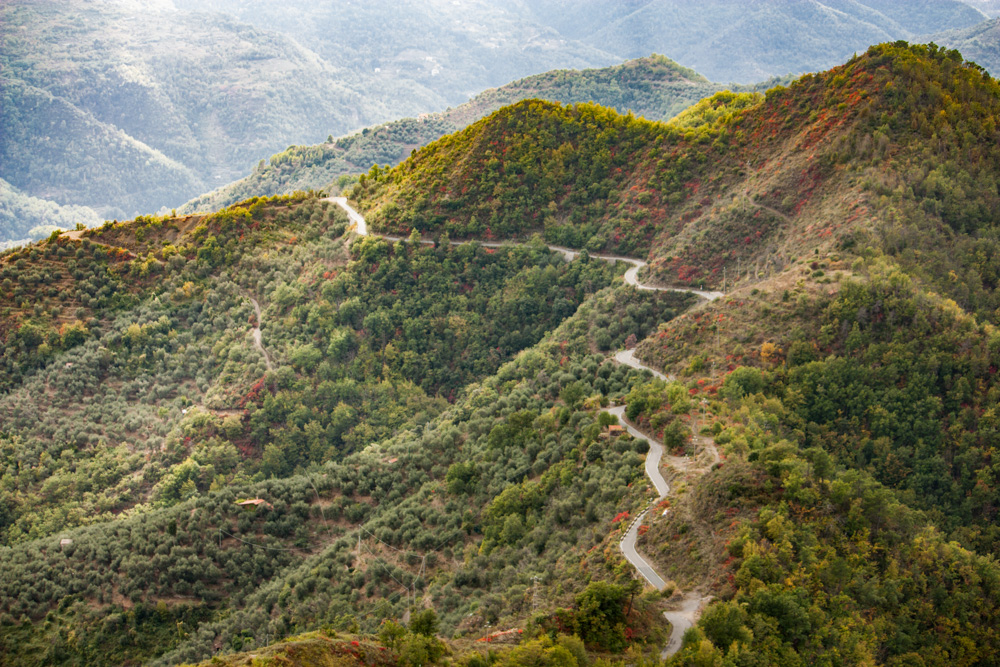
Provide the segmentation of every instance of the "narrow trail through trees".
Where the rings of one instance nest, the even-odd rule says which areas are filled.
[[[267,351],[263,344],[262,332],[261,328],[262,322],[262,313],[261,308],[258,302],[254,297],[247,295],[254,309],[256,317],[255,325],[252,331],[253,342],[255,347],[259,350],[263,357],[268,371],[274,371],[273,364]],[[89,230],[74,230],[61,233],[61,236],[78,241],[82,240],[84,233]],[[111,247],[106,244],[96,241],[91,241],[96,245]],[[217,413],[222,414],[219,410],[212,410]]]
[[[260,351],[264,358],[266,366],[268,371],[273,371],[273,366],[269,356],[262,342],[262,330],[261,332],[262,317],[260,305],[254,297],[248,296],[254,308],[256,316],[255,326],[252,331],[253,338],[255,347]]]
[[[633,437],[647,440],[650,448],[643,466],[658,496],[648,502],[646,507],[633,521],[619,545],[625,557],[648,583],[658,590],[664,590],[668,584],[636,550],[639,529],[643,520],[650,510],[670,493],[670,487],[660,471],[660,463],[664,462],[681,471],[703,474],[721,459],[713,440],[693,432],[693,441],[701,450],[709,453],[712,459],[707,467],[698,467],[694,458],[668,455],[662,443],[640,431],[628,421],[625,415],[626,406],[616,406],[604,411],[615,416]],[[704,604],[709,598],[696,591],[690,591],[682,596],[678,609],[664,612],[664,616],[671,625],[671,636],[660,656],[666,658],[681,649],[683,635],[696,621]],[[639,281],[639,271],[647,265],[643,260],[611,255],[590,254],[595,258],[614,263],[621,261],[632,265],[623,276],[626,283],[644,291],[670,291],[691,293],[706,301],[712,301],[724,296],[724,292],[646,285]],[[390,241],[402,240],[400,236],[370,233],[363,216],[350,205],[345,197],[330,197],[325,199],[341,207],[354,224],[355,230],[360,236],[375,235]],[[613,355],[616,362],[638,370],[648,371],[659,379],[669,381],[675,379],[649,367],[635,357],[634,350],[624,350]],[[550,250],[560,253],[570,262],[581,253],[568,248],[549,245]],[[499,247],[506,244],[497,242],[480,242],[485,247]],[[466,241],[451,241],[451,245],[460,245]]]

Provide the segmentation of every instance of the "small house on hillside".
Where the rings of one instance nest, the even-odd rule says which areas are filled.
[[[605,430],[600,434],[600,438],[603,440],[611,439],[617,437],[625,432],[625,428],[620,425],[615,424],[613,425],[608,425]]]
[[[491,643],[509,643],[514,644],[519,643],[523,630],[518,628],[513,628],[511,629],[492,633],[478,639],[477,641]]]

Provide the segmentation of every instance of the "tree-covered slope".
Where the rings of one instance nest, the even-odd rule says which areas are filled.
[[[611,269],[603,263],[567,265],[545,249],[426,248],[362,238],[349,252],[340,236],[345,226],[325,201],[303,199],[250,201],[206,218],[145,218],[49,240],[3,256],[0,265],[3,455],[6,465],[31,458],[31,463],[4,475],[3,543],[19,542],[151,503],[168,504],[232,481],[264,475],[285,475],[309,463],[334,459],[434,415],[469,382],[488,375],[575,310],[585,294],[607,283]]]
[[[588,105],[565,107],[533,100],[506,108],[460,132],[427,146],[394,170],[375,170],[361,181],[354,194],[377,227],[389,229],[445,229],[451,234],[509,236],[539,231],[551,242],[649,256],[654,274],[668,283],[711,284],[780,269],[792,255],[812,246],[858,242],[871,232],[908,262],[919,249],[927,275],[946,293],[985,313],[995,310],[990,281],[991,236],[998,204],[996,138],[997,84],[954,51],[898,44],[876,46],[847,64],[769,91],[762,101],[724,94],[695,111],[703,120],[681,117],[676,124],[652,123]],[[949,271],[978,278],[958,282],[946,280]]]
[[[935,293],[933,286],[912,278],[891,259],[869,246],[860,258],[845,250],[805,252],[778,274],[741,286],[722,299],[664,325],[638,347],[638,358],[684,379],[692,402],[702,402],[710,416],[699,418],[702,439],[711,437],[725,457],[713,486],[706,478],[671,501],[669,515],[651,521],[639,547],[682,584],[711,586],[722,602],[708,608],[674,664],[692,665],[746,656],[782,664],[808,664],[834,652],[874,664],[992,664],[999,648],[987,627],[996,623],[997,482],[993,368],[998,363],[995,328]],[[628,396],[629,409],[650,433],[664,427],[666,439],[678,409],[676,394],[653,382]],[[696,450],[698,440],[676,439],[679,450]]]
[[[657,210],[651,205],[630,223],[615,204],[635,188],[645,152],[673,152],[651,172],[660,179],[682,161],[694,165],[687,184],[708,208],[677,234],[661,227],[650,247],[653,266],[668,267],[678,259],[699,272],[715,258],[739,291],[696,314],[683,315],[639,347],[640,357],[689,378],[690,395],[702,395],[719,422],[709,431],[731,456],[762,462],[771,482],[751,476],[720,499],[705,486],[667,522],[655,521],[645,549],[664,552],[663,569],[691,579],[691,558],[704,565],[722,561],[723,517],[757,514],[746,540],[729,549],[727,600],[691,639],[680,664],[696,664],[707,655],[764,655],[781,664],[812,661],[843,643],[826,633],[838,625],[878,618],[857,641],[855,659],[889,663],[921,657],[931,664],[990,661],[997,649],[982,633],[996,612],[971,616],[950,606],[958,595],[992,609],[998,597],[991,562],[978,557],[996,551],[994,449],[990,417],[996,296],[992,265],[996,212],[996,83],[953,51],[896,44],[876,47],[846,65],[771,92],[759,103],[724,96],[704,104],[670,128],[648,125],[593,108],[521,103],[428,148],[394,171],[373,171],[355,190],[360,202],[387,228],[425,225],[455,230],[493,209],[507,213],[509,235],[539,230],[558,240],[558,211],[577,212],[590,193],[588,218],[635,230]],[[689,409],[655,385],[652,392],[636,391],[636,415],[655,432]],[[932,585],[941,558],[966,561],[969,576]],[[928,522],[963,546],[926,550]],[[856,512],[853,528],[836,534],[837,512]],[[885,555],[868,574],[857,558],[871,550]],[[709,241],[719,249],[690,263],[692,250]],[[844,593],[855,611],[818,601]],[[746,250],[763,240],[763,251],[747,269]],[[819,562],[804,550],[812,539],[822,544]],[[840,483],[829,475],[828,463],[846,468]],[[533,212],[553,216],[555,224],[540,226]],[[630,157],[599,166],[599,155]],[[783,555],[778,545],[786,537],[793,547]],[[854,579],[840,587],[838,569]],[[780,527],[788,519],[799,527],[787,533]],[[963,620],[950,628],[942,622],[957,615]],[[784,492],[761,502],[777,484]],[[874,588],[870,577],[889,566]]]
[[[625,113],[629,111],[652,120],[667,120],[697,101],[718,91],[721,87],[663,57],[653,55],[608,68],[581,70],[557,70],[533,76],[481,93],[465,103],[447,110],[392,122],[315,146],[293,146],[261,163],[249,176],[192,200],[180,209],[186,212],[211,211],[252,196],[266,196],[327,187],[336,181],[351,182],[340,177],[366,172],[373,165],[395,165],[408,157],[411,151],[458,130],[506,105],[532,97],[565,103],[594,102]]]
[[[149,218],[60,237],[2,257],[4,361],[0,481],[8,542],[0,550],[0,652],[10,664],[174,664],[208,660],[276,663],[378,655],[401,664],[579,665],[598,658],[611,665],[991,664],[1000,651],[1000,573],[996,552],[995,371],[1000,365],[991,277],[994,82],[950,51],[898,44],[876,47],[844,66],[759,97],[721,93],[667,126],[593,106],[522,101],[431,145],[394,170],[373,169],[353,192],[381,228],[439,233],[439,247],[342,235],[346,221],[330,204],[308,196],[252,200],[209,217]],[[635,233],[663,269],[662,249],[728,242],[720,269],[783,253],[780,261],[732,274],[725,297],[697,304],[694,295],[636,289],[613,279],[619,270],[585,252],[568,263],[531,231],[589,243],[609,224],[636,231],[659,206],[666,222],[696,203],[705,213]],[[612,430],[611,404],[668,450],[660,465],[671,491],[656,502],[644,465],[650,442]],[[644,589],[618,544],[641,512],[637,547],[667,582],[664,593]],[[661,612],[683,603],[703,607],[676,655],[661,657],[668,631]],[[518,247],[451,246],[447,235],[487,231],[529,237]],[[615,361],[612,353],[637,341],[636,358],[675,377],[663,381]],[[508,629],[519,646],[487,653],[478,639]],[[530,216],[539,196],[552,222],[539,226]],[[776,249],[754,247],[757,227]],[[627,196],[637,204],[628,216],[615,204]],[[732,202],[723,216],[709,196]],[[836,218],[856,202],[865,212]]]
[[[426,424],[290,479],[240,483],[196,494],[184,503],[61,534],[73,542],[60,547],[54,537],[5,548],[0,598],[5,603],[0,635],[13,664],[37,655],[61,664],[117,664],[164,654],[157,665],[205,659],[214,653],[253,649],[285,635],[323,627],[383,636],[416,597],[440,619],[442,635],[476,639],[493,628],[524,627],[526,639],[555,632],[577,633],[591,650],[658,654],[665,636],[654,612],[662,603],[656,593],[629,600],[631,570],[616,549],[630,512],[643,506],[642,441],[603,437],[599,406],[604,399],[624,400],[644,428],[688,429],[684,407],[706,396],[708,429],[728,458],[701,478],[675,479],[669,514],[654,513],[641,545],[661,567],[684,562],[688,574],[671,573],[683,586],[694,578],[718,597],[672,664],[699,664],[706,654],[791,664],[835,651],[861,663],[892,664],[919,652],[930,665],[953,659],[984,660],[995,651],[999,572],[994,561],[945,542],[924,515],[901,506],[886,488],[801,439],[796,430],[774,420],[784,400],[771,394],[775,361],[756,378],[737,373],[717,390],[703,360],[679,391],[612,363],[594,348],[596,337],[610,327],[644,336],[651,322],[671,322],[670,297],[620,288],[593,297],[536,348],[519,356]],[[236,504],[248,497],[267,501],[252,511]],[[461,664],[474,665],[477,653],[463,655]],[[506,665],[520,663],[515,649]],[[684,318],[702,320],[703,309]]]
[[[595,414],[577,411],[593,390],[618,391],[635,377],[592,354],[646,333],[689,301],[684,295],[620,294],[578,311],[577,304],[610,281],[612,265],[583,258],[570,264],[538,243],[521,248],[431,247],[366,238],[344,247],[342,219],[316,199],[254,200],[207,218],[148,218],[49,241],[3,257],[5,301],[3,478],[6,574],[3,579],[2,652],[14,665],[39,655],[58,663],[109,664],[144,661],[175,648],[166,661],[199,659],[288,634],[293,627],[359,623],[372,632],[383,618],[399,618],[408,608],[401,586],[423,588],[435,572],[434,596],[446,627],[507,619],[510,579],[487,584],[532,543],[539,559],[532,571],[574,570],[576,560],[556,561],[571,548],[580,554],[605,540],[604,523],[627,508],[642,473],[636,446],[625,440],[589,463],[573,450],[599,438]],[[538,353],[514,356],[569,316],[575,323]],[[552,581],[552,598],[571,603],[587,581]],[[480,530],[476,512],[515,482],[527,497],[508,491]],[[466,565],[456,563],[466,551],[472,559],[483,530],[493,544]],[[261,610],[278,600],[284,610],[275,627]],[[252,497],[267,500],[255,513],[236,503]],[[273,368],[252,343],[255,324]],[[617,322],[612,336],[594,337],[611,319]],[[262,320],[252,312],[250,296],[263,301]],[[465,385],[484,376],[489,386],[472,390]],[[328,584],[315,585],[317,571],[329,571]],[[45,414],[31,398],[47,393]],[[487,377],[512,357],[505,374]],[[360,536],[364,553],[350,555]],[[36,624],[52,611],[47,629]]]

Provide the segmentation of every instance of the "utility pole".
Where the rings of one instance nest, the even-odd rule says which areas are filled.
[[[697,408],[695,408],[692,414],[692,445],[696,444],[696,440],[698,432],[698,415]],[[690,450],[685,446],[685,456],[690,456],[691,454]]]
[[[705,411],[708,402],[706,398],[702,397],[700,403],[701,401],[702,415],[702,423],[704,424],[706,421]]]
[[[712,358],[712,363],[711,374],[714,378],[716,371],[716,366],[721,354],[720,337],[720,321],[716,320],[715,324],[716,334],[716,351]]]

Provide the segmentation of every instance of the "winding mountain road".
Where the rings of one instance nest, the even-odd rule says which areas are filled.
[[[639,439],[644,439],[649,442],[650,448],[645,461],[645,472],[650,479],[658,495],[655,502],[663,499],[670,491],[669,485],[663,477],[659,470],[659,465],[665,454],[665,449],[660,442],[642,433],[626,420],[625,413],[626,405],[609,408],[603,411],[616,417],[632,437]]]
[[[655,588],[661,591],[665,589],[667,584],[658,574],[652,566],[640,555],[636,549],[639,528],[642,524],[642,520],[649,511],[649,505],[647,508],[637,516],[620,542],[619,546],[626,558],[646,581]]]
[[[690,458],[667,455],[661,442],[642,433],[629,422],[625,415],[626,406],[617,406],[604,411],[617,417],[619,421],[633,437],[647,440],[650,447],[644,465],[646,473],[656,490],[658,497],[648,503],[646,507],[633,521],[620,543],[620,547],[625,557],[648,583],[658,590],[662,590],[668,585],[636,549],[639,528],[654,505],[670,494],[670,488],[660,471],[661,460],[679,470],[698,471]],[[693,590],[682,597],[679,608],[663,612],[671,627],[671,635],[667,645],[661,653],[662,658],[668,657],[680,650],[684,633],[696,622],[702,607],[708,598]],[[718,462],[720,457],[714,443],[709,439],[696,436],[696,441],[712,454],[713,464]],[[657,373],[652,369],[644,366],[629,352],[629,366]]]
[[[355,232],[362,236],[368,236],[367,224],[363,216],[354,209],[348,202],[346,197],[328,197],[323,201],[329,201],[341,207],[346,212],[350,219],[355,225]]]
[[[643,467],[658,495],[633,521],[619,544],[623,554],[649,584],[661,592],[668,585],[636,549],[639,528],[650,509],[669,494],[670,488],[659,469],[663,461],[680,470],[695,470],[693,461],[687,457],[668,456],[661,442],[644,434],[627,421],[625,414],[626,406],[618,406],[604,410],[616,417],[633,437],[647,440],[650,447]],[[695,622],[707,598],[695,592],[690,592],[683,596],[679,609],[664,612],[664,616],[671,625],[671,636],[661,655],[664,659],[677,652],[681,647],[683,635]],[[644,291],[670,291],[691,293],[706,301],[713,301],[725,295],[721,292],[646,285],[639,282],[639,271],[648,264],[644,261],[620,256],[591,254],[595,258],[614,263],[620,261],[632,264],[623,277],[626,283]],[[325,200],[340,206],[354,223],[356,233],[362,236],[370,235],[365,218],[351,206],[345,197],[330,197]],[[615,361],[635,369],[648,371],[659,379],[672,382],[673,378],[647,366],[635,357],[634,350],[623,350],[614,355]],[[720,457],[714,443],[711,439],[694,434],[696,443],[712,453],[713,462],[718,462]],[[569,248],[549,245],[550,250],[560,253],[570,262],[581,253]],[[481,242],[484,247],[500,247],[505,243]],[[382,238],[393,241],[402,239],[398,236],[378,234]],[[451,241],[451,245],[461,245],[465,241]],[[259,324],[259,308],[254,300]],[[254,339],[259,341],[259,328]]]
[[[662,373],[642,364],[639,360],[635,358],[635,349],[625,350],[620,351],[614,355],[614,359],[617,363],[639,370],[644,370],[649,372],[658,379],[666,381],[673,381],[675,377],[665,375]]]
[[[681,287],[665,287],[649,285],[641,283],[638,276],[640,270],[648,265],[645,261],[622,256],[599,254],[589,254],[590,257],[613,263],[622,262],[633,265],[626,272],[623,277],[626,283],[644,291],[668,291],[694,294],[707,301],[712,301],[724,296],[723,292],[699,290]],[[350,205],[346,197],[329,197],[322,200],[331,202],[341,207],[347,214],[355,226],[355,232],[361,236],[376,235],[387,240],[394,241],[402,240],[402,236],[371,233],[363,216]],[[561,254],[570,262],[580,255],[580,251],[560,246],[546,245],[551,250]],[[482,247],[498,248],[510,242],[481,242]],[[450,241],[451,245],[462,245],[468,241]],[[423,241],[428,244],[432,241]]]
[[[693,594],[688,594],[683,599],[679,609],[663,612],[664,617],[671,623],[671,635],[665,648],[661,653],[661,658],[666,658],[678,652],[682,646],[683,636],[687,630],[691,628],[698,619],[702,607],[708,598]]]

